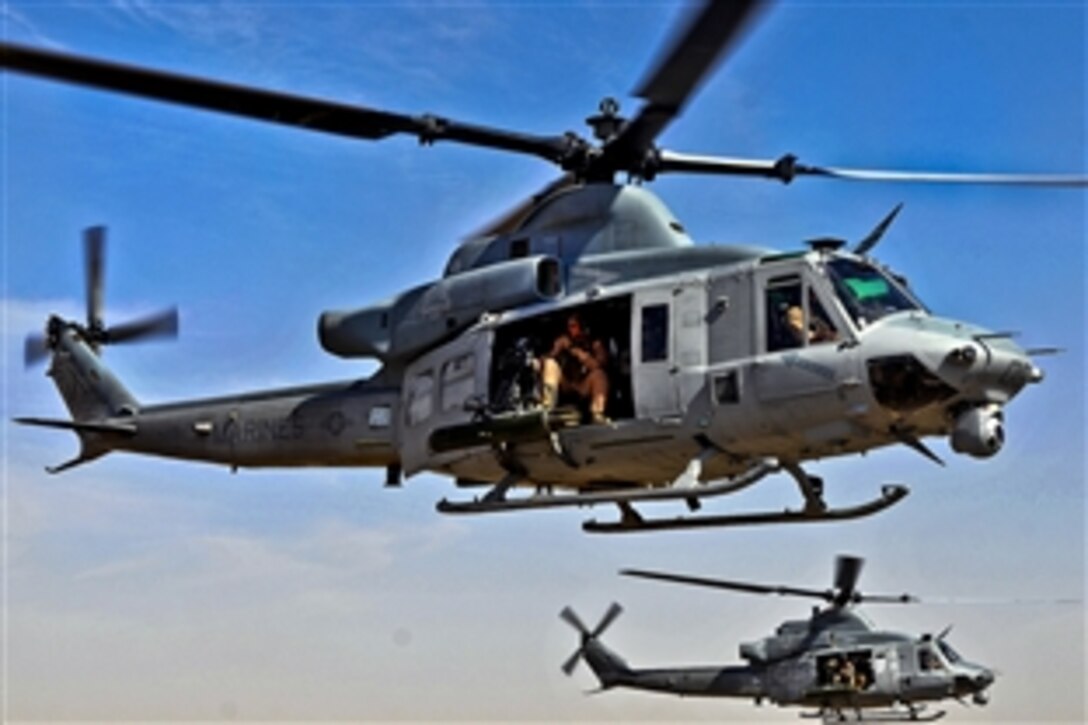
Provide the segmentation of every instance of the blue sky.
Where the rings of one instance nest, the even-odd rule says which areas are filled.
[[[40,470],[69,457],[76,444],[62,433],[5,427],[6,714],[13,719],[480,719],[792,719],[792,714],[742,703],[684,701],[636,694],[581,697],[594,684],[584,670],[568,681],[558,670],[576,638],[555,615],[567,603],[592,620],[615,598],[628,608],[606,639],[635,664],[733,662],[738,641],[756,638],[807,605],[669,588],[614,576],[625,565],[822,586],[839,551],[869,556],[862,588],[954,596],[1071,597],[1085,585],[1085,192],[972,188],[675,177],[652,186],[699,242],[754,243],[788,250],[823,234],[858,240],[899,201],[906,207],[878,250],[939,314],[1021,334],[1024,346],[1057,345],[1066,353],[1041,360],[1047,381],[1026,391],[1007,410],[1009,443],[995,460],[970,461],[933,442],[950,463],[943,470],[904,449],[821,463],[831,501],[859,500],[889,479],[913,486],[906,503],[869,521],[830,526],[592,538],[578,529],[585,512],[543,512],[483,519],[445,519],[432,510],[450,484],[421,475],[400,491],[382,491],[380,471],[240,472],[116,455],[56,478]],[[21,340],[53,311],[79,316],[83,299],[80,231],[91,224],[108,223],[107,320],[179,304],[183,335],[176,344],[109,350],[108,361],[141,401],[154,402],[368,374],[371,366],[331,358],[316,345],[316,318],[323,309],[367,304],[437,275],[458,239],[554,177],[555,170],[532,159],[449,145],[421,148],[410,138],[367,144],[5,75],[2,88],[3,415],[62,416],[64,408],[40,370],[22,372]],[[815,164],[882,168],[1074,173],[1086,172],[1086,8],[1081,2],[784,2],[772,8],[659,141],[675,151],[773,158],[789,151]],[[679,6],[667,3],[155,3],[121,0],[109,3],[3,2],[3,34],[9,40],[411,113],[428,112],[542,134],[576,130],[606,94],[637,108],[628,94],[666,36]],[[892,630],[937,631],[953,620],[956,647],[1003,672],[986,711],[954,708],[948,719],[1083,719],[1085,609],[1076,607],[874,609],[869,615]],[[714,507],[748,510],[796,503],[792,483],[777,479]]]

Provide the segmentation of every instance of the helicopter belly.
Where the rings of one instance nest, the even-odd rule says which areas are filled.
[[[469,480],[493,482],[505,476],[512,469],[520,471],[525,483],[578,488],[617,485],[665,485],[676,479],[701,450],[692,433],[679,425],[664,425],[647,421],[631,421],[607,426],[584,426],[562,431],[555,436],[499,449],[481,446],[451,454],[437,461],[439,471]],[[744,467],[725,457],[714,457],[705,469],[708,480],[738,473]]]

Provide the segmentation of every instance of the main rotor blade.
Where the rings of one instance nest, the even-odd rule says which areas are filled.
[[[619,572],[624,575],[668,582],[722,589],[758,594],[769,594],[815,598],[829,602],[833,600],[834,596],[833,592],[818,590],[776,585],[764,585],[745,582],[724,580],[643,570],[626,569]]]
[[[581,147],[573,136],[549,137],[518,133],[495,128],[460,123],[428,114],[412,116],[279,92],[248,87],[27,47],[3,42],[0,46],[0,66],[17,72],[285,125],[360,139],[377,140],[399,133],[415,135],[424,143],[445,140],[533,155],[558,163]]]
[[[109,327],[104,332],[104,342],[108,344],[127,343],[156,338],[176,338],[178,331],[178,313],[176,307],[129,322]]]
[[[872,595],[855,592],[853,601],[858,603],[873,604],[903,604],[920,603],[922,600],[915,596],[908,593],[896,595]]]
[[[727,48],[739,39],[743,30],[767,3],[760,0],[732,0],[728,2],[708,0],[699,9],[691,13],[683,30],[675,35],[667,50],[637,86],[633,94],[647,101],[639,112],[604,148],[604,158],[610,160],[627,159],[640,164],[655,139],[680,112],[685,104],[723,56]]]
[[[936,597],[924,596],[922,597],[912,597],[912,602],[928,605],[975,606],[1030,606],[1081,605],[1085,602],[1081,597],[1059,598],[1012,598],[978,597]]]
[[[102,328],[102,310],[105,243],[105,228],[101,226],[89,227],[84,232],[86,289],[87,299],[87,324],[89,329],[93,330]]]
[[[836,593],[832,604],[842,606],[853,601],[856,590],[857,581],[864,562],[862,558],[853,556],[841,555],[836,558],[834,581],[834,586]]]
[[[913,171],[851,169],[809,166],[798,166],[797,171],[798,175],[820,176],[845,180],[945,184],[1028,186],[1059,187],[1081,187],[1088,186],[1088,176],[1045,174],[912,172]]]
[[[676,172],[765,177],[789,183],[798,176],[808,176],[855,181],[1023,186],[1062,187],[1088,187],[1088,176],[1065,174],[960,173],[852,169],[814,166],[797,163],[796,157],[789,155],[773,160],[685,154],[662,150],[656,156],[652,170],[657,173]]]

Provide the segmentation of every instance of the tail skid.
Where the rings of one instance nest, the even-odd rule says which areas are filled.
[[[109,452],[108,450],[95,451],[89,454],[84,446],[77,457],[56,466],[46,466],[45,471],[50,474],[58,474],[82,464],[95,460]]]

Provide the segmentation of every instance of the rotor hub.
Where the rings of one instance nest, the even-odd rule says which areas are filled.
[[[587,117],[585,122],[592,128],[594,137],[599,141],[606,142],[616,136],[623,125],[626,119],[619,115],[620,106],[618,101],[612,97],[604,97],[599,104],[597,114]]]

